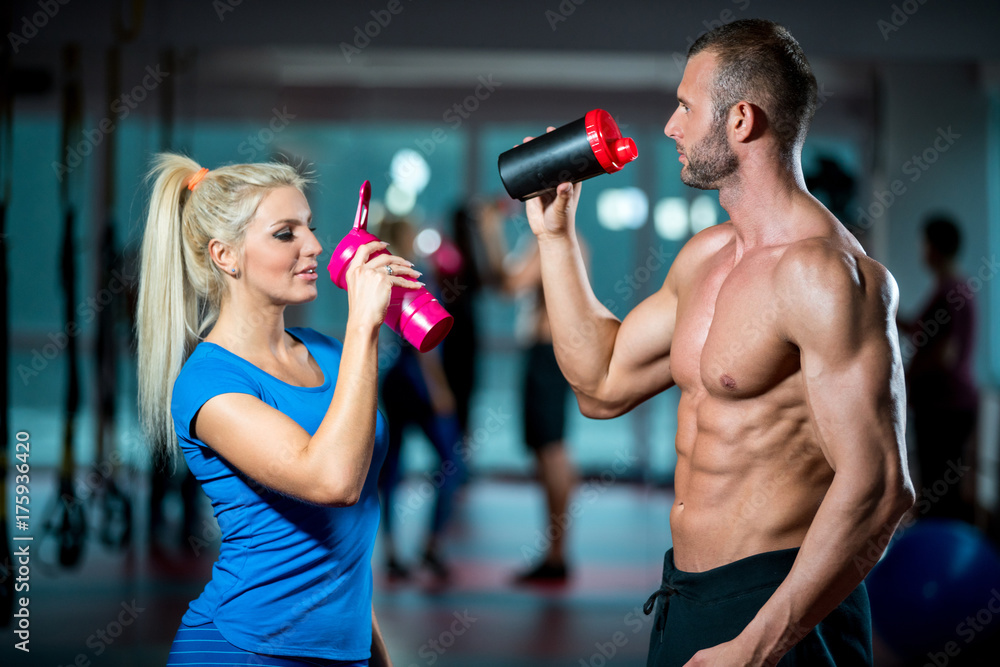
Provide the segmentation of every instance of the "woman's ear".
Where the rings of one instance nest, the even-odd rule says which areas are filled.
[[[238,258],[235,252],[226,244],[218,239],[213,238],[209,241],[208,248],[210,256],[214,264],[224,273],[234,274],[238,273]]]

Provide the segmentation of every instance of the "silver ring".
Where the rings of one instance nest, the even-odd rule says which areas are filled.
[[[392,276],[393,274],[393,270],[391,266],[392,265],[386,265],[385,268],[388,275]]]

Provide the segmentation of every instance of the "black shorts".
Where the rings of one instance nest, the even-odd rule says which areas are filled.
[[[662,586],[646,603],[647,614],[655,608],[654,621],[646,667],[680,667],[698,651],[732,640],[745,628],[789,573],[799,549],[787,549],[759,554],[701,573],[682,572],[674,567],[671,549],[665,554]],[[865,666],[873,664],[870,609],[866,586],[862,583],[819,624],[804,636],[779,662],[779,667]]]
[[[525,358],[523,401],[523,419],[525,444],[532,450],[537,450],[563,439],[565,428],[565,407],[569,386],[557,364],[552,343],[536,343],[526,351]]]

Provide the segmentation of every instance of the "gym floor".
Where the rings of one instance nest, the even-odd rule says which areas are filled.
[[[445,585],[417,567],[408,581],[391,582],[385,577],[380,543],[373,559],[376,613],[395,664],[400,667],[478,665],[483,667],[561,665],[643,664],[652,620],[640,612],[644,600],[658,587],[663,554],[670,545],[668,513],[672,498],[670,490],[623,483],[605,485],[595,479],[587,493],[578,493],[582,509],[568,527],[573,571],[568,585],[521,587],[511,584],[512,575],[528,566],[544,546],[543,524],[544,502],[539,486],[528,481],[473,480],[461,492],[446,548],[453,573]],[[52,564],[44,542],[34,541],[30,576],[30,654],[15,650],[9,627],[0,648],[0,665],[110,667],[163,665],[180,618],[208,579],[218,547],[213,522],[206,506],[196,532],[210,545],[194,553],[201,540],[172,539],[177,547],[153,551],[146,546],[145,517],[138,517],[135,550],[118,553],[90,538],[80,565],[69,571]],[[426,502],[399,524],[398,548],[403,559],[415,563],[432,503]],[[32,495],[42,504],[55,493],[56,471],[39,471],[32,480]],[[139,507],[145,506],[146,486],[137,480],[132,491]],[[409,478],[400,493],[418,481]],[[176,524],[178,511],[167,514]]]
[[[409,581],[388,581],[380,542],[373,559],[376,612],[396,667],[485,667],[596,667],[644,664],[652,619],[641,612],[643,601],[658,587],[663,554],[670,546],[668,514],[673,497],[671,489],[628,482],[606,484],[594,478],[575,495],[581,507],[568,526],[573,575],[565,586],[513,586],[512,576],[532,563],[546,546],[541,524],[545,505],[539,485],[526,480],[477,477],[461,490],[445,549],[453,574],[445,584],[416,567]],[[146,514],[136,517],[135,549],[123,552],[102,545],[91,533],[79,566],[68,570],[55,566],[51,545],[33,523],[28,595],[30,654],[14,649],[17,638],[9,627],[0,632],[0,664],[30,667],[151,667],[165,664],[172,637],[189,601],[197,596],[210,577],[219,539],[206,500],[191,539],[179,529],[179,501],[167,504],[167,530],[160,532],[160,549],[149,549]],[[989,604],[977,615],[980,629],[970,639],[967,628],[958,634],[951,654],[936,651],[908,664],[891,658],[875,639],[878,667],[997,666],[1000,641]],[[398,551],[405,562],[416,563],[433,503],[425,502],[398,523]],[[32,474],[32,495],[37,513],[56,492],[57,471],[48,468]],[[148,492],[144,477],[133,478],[130,490],[138,508],[147,506]],[[405,479],[400,494],[418,493],[419,476]],[[906,609],[883,611],[895,621],[908,618]],[[88,506],[88,517],[96,519],[97,511]]]

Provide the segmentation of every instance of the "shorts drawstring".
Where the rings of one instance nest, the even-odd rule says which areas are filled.
[[[659,597],[663,595],[665,599],[663,613],[656,618],[656,629],[659,634],[659,642],[663,643],[663,634],[665,629],[667,608],[669,604],[669,597],[673,595],[677,594],[677,590],[673,587],[663,583],[658,590],[651,594],[643,606],[643,610],[646,615],[651,614]]]

